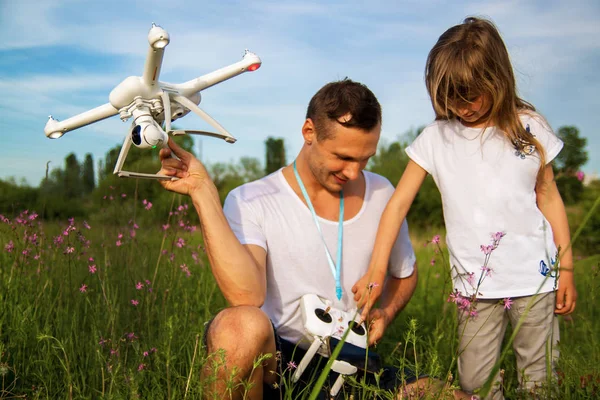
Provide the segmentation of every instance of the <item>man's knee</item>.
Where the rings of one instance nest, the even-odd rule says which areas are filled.
[[[257,354],[263,351],[267,347],[270,342],[274,342],[274,337],[273,328],[271,322],[264,312],[258,308],[250,306],[238,306],[225,309],[218,313],[214,319],[210,324],[206,336],[206,343],[209,354],[223,348],[228,352],[241,353],[253,353]]]

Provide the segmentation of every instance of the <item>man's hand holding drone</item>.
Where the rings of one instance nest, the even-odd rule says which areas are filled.
[[[162,167],[158,174],[179,178],[175,180],[164,180],[160,181],[163,187],[168,190],[182,194],[192,195],[197,190],[201,190],[206,187],[206,183],[213,183],[207,171],[203,164],[192,154],[186,151],[174,142],[172,138],[169,138],[167,147],[161,149],[159,154]]]

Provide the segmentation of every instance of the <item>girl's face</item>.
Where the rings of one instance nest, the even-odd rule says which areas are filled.
[[[485,95],[479,96],[471,102],[459,103],[456,108],[456,114],[460,119],[462,124],[467,127],[476,128],[484,127],[488,121],[488,113],[491,107],[491,101],[489,101],[489,97]]]

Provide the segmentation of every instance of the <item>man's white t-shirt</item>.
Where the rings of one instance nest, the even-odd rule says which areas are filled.
[[[330,300],[335,308],[348,311],[356,307],[351,288],[367,271],[381,215],[394,190],[389,181],[378,175],[365,171],[366,189],[363,204],[357,215],[343,223],[343,243],[341,277],[343,292],[341,300],[337,299],[334,278],[326,257],[323,243],[310,211],[288,184],[281,169],[259,180],[243,185],[230,192],[224,204],[225,214],[233,231],[243,245],[258,245],[267,251],[267,289],[265,302],[262,308],[272,321],[278,333],[282,338],[294,343],[300,343],[304,332],[299,304],[302,295],[314,294]],[[408,235],[408,226],[404,222],[391,256],[389,274],[401,278],[412,275],[415,257]],[[322,233],[333,260],[337,260],[338,222],[319,218]]]
[[[552,291],[555,283],[550,270],[556,258],[556,250],[550,225],[538,207],[536,201],[536,179],[540,160],[537,152],[531,147],[519,152],[502,132],[495,128],[488,128],[482,133],[482,128],[469,128],[456,121],[435,121],[425,129],[405,151],[411,159],[432,175],[441,193],[447,234],[446,240],[450,255],[450,264],[455,288],[464,295],[472,295],[481,279],[478,298],[500,298],[532,295],[540,289],[540,293]],[[546,163],[552,161],[562,149],[562,142],[538,114],[521,114],[521,120],[543,147],[546,153]],[[497,248],[490,253],[488,265],[490,272],[482,270],[486,256],[480,247],[492,245],[491,235],[498,232],[505,233]],[[471,284],[467,281],[468,274],[472,274]]]

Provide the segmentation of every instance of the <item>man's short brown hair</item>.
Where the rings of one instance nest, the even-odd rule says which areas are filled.
[[[327,131],[325,122],[329,120],[340,124],[345,127],[356,128],[369,131],[381,123],[382,118],[381,107],[376,97],[366,85],[345,78],[340,81],[331,82],[322,87],[311,99],[308,106],[306,117],[311,119],[315,126],[318,140],[330,138],[331,134]]]

